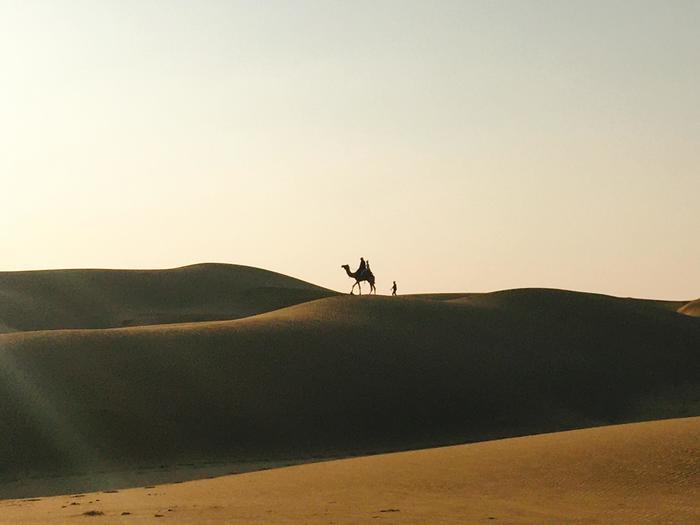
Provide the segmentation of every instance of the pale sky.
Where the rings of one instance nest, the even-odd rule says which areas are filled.
[[[361,254],[370,260],[382,294],[397,280],[400,292],[481,291],[537,286],[672,299],[700,297],[700,5],[699,1],[446,1],[0,0],[0,270],[67,268],[166,268],[201,262],[227,262],[263,267],[346,292],[352,286],[339,265],[357,266]]]

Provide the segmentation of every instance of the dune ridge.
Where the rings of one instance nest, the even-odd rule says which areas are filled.
[[[246,266],[207,263],[166,270],[106,270],[90,269],[13,272],[0,272],[0,332],[29,331],[53,329],[106,328],[114,327],[240,318],[315,299],[335,295],[333,291],[278,273]]]
[[[660,300],[625,297],[625,298],[596,293],[580,292],[551,288],[519,288],[486,293],[450,293],[428,294],[414,294],[406,296],[421,299],[461,303],[468,303],[485,307],[497,307],[503,304],[510,305],[517,301],[521,302],[524,306],[531,306],[538,307],[538,298],[550,297],[556,300],[573,300],[577,297],[587,297],[590,301],[598,300],[610,302],[616,301],[628,306],[635,305],[640,308],[656,308],[672,312],[678,312],[691,303],[687,301],[678,301]]]
[[[698,299],[687,303],[681,306],[678,311],[683,314],[695,317],[700,317],[700,299]]]

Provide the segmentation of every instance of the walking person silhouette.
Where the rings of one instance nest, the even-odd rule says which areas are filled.
[[[397,294],[397,286],[396,281],[393,281],[393,285],[391,289],[392,293],[392,296],[396,296]]]

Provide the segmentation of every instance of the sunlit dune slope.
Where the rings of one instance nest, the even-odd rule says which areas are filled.
[[[700,317],[700,299],[698,299],[685,304],[679,308],[678,312],[688,315],[696,317]]]
[[[61,270],[14,272],[0,272],[0,332],[70,328],[102,328],[165,323],[239,318],[335,294],[331,291],[281,274],[245,266],[218,264],[201,264],[168,270]]]
[[[81,498],[62,496],[33,501],[12,500],[0,502],[0,523],[72,523],[90,511],[103,513],[96,521],[148,522],[158,515],[180,523],[226,522],[245,523],[326,523],[347,524],[377,522],[402,523],[503,523],[516,524],[595,523],[660,523],[693,524],[700,522],[700,417],[598,428],[306,465],[248,474],[108,493],[86,494]]]
[[[173,462],[188,458],[252,458],[303,457],[324,452],[390,450],[623,421],[699,414],[697,396],[700,377],[700,320],[654,307],[641,308],[636,302],[563,291],[535,290],[503,295],[498,309],[467,303],[379,297],[332,297],[234,321],[95,330],[29,332],[0,335],[0,417],[6,430],[0,433],[0,454],[2,471],[99,468],[115,464]]]

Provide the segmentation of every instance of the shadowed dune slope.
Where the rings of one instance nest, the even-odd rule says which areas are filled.
[[[600,523],[658,523],[697,524],[700,517],[700,418],[688,418],[590,429],[314,464],[241,475],[110,493],[87,494],[77,500],[64,495],[40,500],[0,500],[0,523],[72,523],[89,509],[103,514],[102,520],[123,520],[143,524],[159,514],[180,523],[224,522],[247,523],[326,523],[348,524],[378,522],[401,523],[507,523],[511,524]]]
[[[393,450],[626,421],[700,414],[698,399],[700,375],[700,319],[629,301],[587,294],[548,290],[533,290],[501,295],[498,309],[467,303],[401,298],[340,296],[318,300],[240,320],[104,330],[72,330],[0,334],[0,417],[7,430],[0,434],[0,467],[6,476],[29,469],[42,472],[108,468],[116,465],[172,463],[188,458],[271,459],[354,451]]]
[[[233,319],[256,314],[336,294],[331,291],[281,274],[244,266],[220,264],[200,264],[169,270],[59,270],[16,272],[0,272],[0,332],[74,328],[101,328],[208,320]]]
[[[495,308],[503,307],[512,308],[517,305],[521,308],[526,308],[530,311],[540,309],[544,311],[553,307],[564,306],[568,302],[573,304],[585,297],[591,305],[598,301],[602,304],[616,301],[625,304],[627,308],[636,307],[642,310],[657,309],[674,312],[687,305],[687,301],[671,301],[631,298],[622,298],[600,294],[575,292],[564,290],[550,289],[524,288],[487,293],[437,294],[415,295],[416,299],[424,297],[428,299],[471,304],[477,306]]]
[[[679,312],[689,316],[700,317],[700,299],[697,299],[686,304],[679,308]]]
[[[690,304],[686,301],[661,301],[654,299],[638,299],[630,297],[616,297],[609,295],[568,291],[554,288],[519,288],[512,290],[504,290],[499,292],[483,293],[451,293],[417,294],[403,296],[418,299],[427,299],[433,301],[442,301],[454,303],[465,303],[490,308],[506,307],[511,308],[517,304],[521,308],[549,308],[545,301],[555,301],[563,302],[580,300],[585,297],[588,302],[596,301],[611,302],[617,301],[623,303],[628,307],[634,305],[642,309],[655,308],[672,312],[676,312],[683,307]]]

